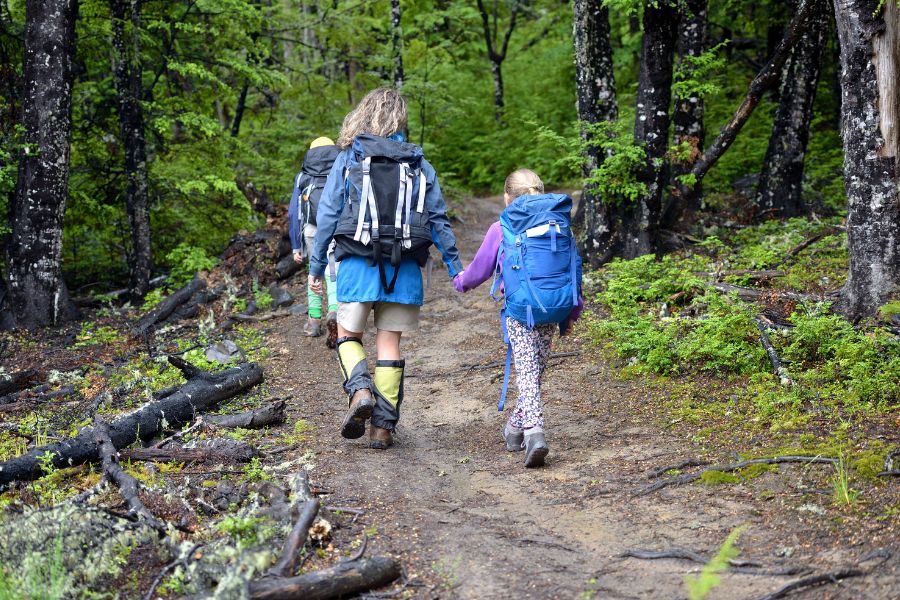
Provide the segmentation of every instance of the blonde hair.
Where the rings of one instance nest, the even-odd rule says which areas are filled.
[[[406,99],[394,88],[379,88],[372,91],[363,98],[354,110],[345,117],[337,142],[338,146],[345,149],[351,145],[354,138],[363,133],[386,137],[406,129],[408,116]]]
[[[542,194],[544,191],[544,184],[537,174],[528,169],[518,169],[509,175],[505,180],[504,191],[513,199],[523,195],[531,195]]]

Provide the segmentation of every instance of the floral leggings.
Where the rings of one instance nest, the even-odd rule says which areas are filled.
[[[519,393],[516,406],[508,421],[511,427],[528,429],[534,427],[543,428],[544,423],[540,390],[541,380],[549,358],[554,325],[539,325],[530,330],[521,322],[510,317],[505,317],[507,330],[515,364],[516,380]]]

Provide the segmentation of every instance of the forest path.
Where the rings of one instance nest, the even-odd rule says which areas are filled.
[[[688,548],[711,557],[734,526],[750,525],[740,539],[741,557],[777,570],[798,564],[828,570],[854,564],[867,547],[846,548],[842,537],[829,534],[830,523],[814,514],[797,512],[780,498],[767,503],[746,486],[683,486],[636,498],[633,491],[647,483],[647,470],[697,455],[700,449],[660,429],[662,390],[644,388],[639,381],[621,381],[576,338],[554,339],[554,351],[582,350],[581,356],[551,360],[543,388],[550,454],[545,468],[525,470],[521,453],[508,453],[499,435],[506,417],[496,411],[502,368],[467,368],[504,359],[496,308],[484,288],[465,295],[457,294],[438,264],[422,313],[420,330],[403,338],[402,350],[407,362],[406,397],[394,447],[387,451],[369,450],[366,439],[346,441],[338,433],[345,406],[334,355],[321,340],[302,337],[302,318],[280,321],[267,336],[275,351],[266,374],[273,393],[293,394],[291,418],[302,418],[317,426],[307,441],[316,454],[311,479],[322,488],[324,505],[364,508],[365,514],[351,524],[342,518],[335,545],[361,538],[364,529],[373,535],[367,554],[388,553],[401,558],[409,580],[423,584],[406,590],[416,598],[687,598],[683,576],[699,572],[700,565],[679,559],[645,560],[619,557],[626,549]],[[503,207],[500,199],[473,200],[462,213],[465,223],[454,225],[464,263],[472,259],[487,228]],[[894,568],[883,577],[855,579],[798,594],[797,598],[893,598],[900,580]],[[728,573],[710,598],[749,600],[778,589],[795,578]],[[790,487],[794,465],[753,480],[789,496],[798,491]],[[372,367],[374,357],[371,323],[365,339]],[[508,405],[516,403],[513,380]]]

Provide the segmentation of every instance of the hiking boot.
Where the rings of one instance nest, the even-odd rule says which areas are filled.
[[[524,434],[524,430],[512,427],[508,424],[506,424],[502,433],[503,438],[506,443],[506,449],[511,452],[515,452],[523,450]]]
[[[304,334],[308,337],[319,337],[322,333],[321,323],[321,319],[309,317],[306,322],[303,329]]]
[[[326,337],[326,346],[331,349],[335,349],[338,333],[337,326],[336,311],[332,311],[327,314],[326,319],[327,336]]]
[[[344,419],[341,430],[341,435],[347,439],[356,439],[361,437],[365,434],[366,421],[371,415],[375,405],[375,401],[371,393],[368,389],[361,389],[354,392],[351,400],[349,409]]]
[[[392,434],[391,430],[386,429],[372,425],[370,428],[370,448],[374,449],[385,450],[393,444]]]
[[[538,467],[543,466],[549,450],[545,440],[544,432],[539,429],[535,432],[525,432],[522,446],[525,451],[524,465],[528,468]]]

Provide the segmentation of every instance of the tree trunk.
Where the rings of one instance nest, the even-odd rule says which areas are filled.
[[[598,2],[587,0],[576,0],[573,4],[574,16],[573,34],[575,50],[577,106],[579,121],[590,124],[617,120],[617,105],[610,39],[609,10]],[[599,218],[601,214],[600,206],[601,200],[591,185],[585,185],[574,221],[583,225],[580,247],[586,260],[592,260],[606,226]],[[583,177],[589,177],[603,160],[596,148],[588,146],[582,172]],[[581,136],[586,140],[590,139],[590,133],[582,128]]]
[[[615,256],[629,259],[657,251],[662,191],[667,179],[666,154],[667,148],[673,60],[679,22],[679,12],[674,2],[660,1],[657,7],[649,5],[644,9],[643,29],[634,136],[635,143],[643,146],[646,153],[646,165],[638,175],[638,180],[646,186],[646,191],[633,202],[613,198],[604,203],[601,217],[609,226],[598,246],[597,261],[604,262]]]
[[[808,26],[782,70],[779,103],[757,191],[757,204],[768,216],[791,217],[805,212],[802,200],[802,183],[805,153],[809,137],[809,128],[819,76],[822,56],[827,41],[829,14],[825,0],[818,0]]]
[[[17,326],[29,328],[56,324],[70,317],[68,294],[60,270],[63,220],[68,191],[71,116],[72,64],[75,47],[75,23],[77,15],[77,0],[27,0],[26,5],[26,21],[23,90],[23,108],[24,142],[32,149],[23,153],[19,164],[18,177],[11,213],[12,232],[7,250],[7,262],[9,305]]]
[[[495,117],[498,122],[502,120],[504,113],[505,105],[502,72],[502,64],[506,57],[510,38],[515,28],[518,14],[521,7],[521,1],[517,0],[512,4],[510,20],[502,42],[498,49],[498,7],[495,1],[493,16],[493,25],[482,0],[476,0],[482,18],[483,32],[485,39],[488,57],[491,63],[491,69],[494,86]]]
[[[844,152],[844,174],[849,207],[847,222],[850,262],[848,283],[842,289],[838,309],[853,320],[874,315],[878,307],[892,297],[897,297],[900,285],[900,134],[900,11],[895,0],[888,0],[881,11],[875,12],[880,0],[834,0],[838,35],[841,47],[842,125]]]
[[[404,73],[402,51],[402,37],[400,0],[391,0],[391,19],[392,41],[392,47],[394,67],[394,85],[397,90],[401,90],[404,82]]]
[[[129,48],[125,40],[126,14],[126,0],[109,0],[112,19],[114,81],[118,97],[119,117],[125,156],[124,168],[127,179],[126,192],[126,203],[131,235],[131,246],[128,256],[130,275],[129,291],[133,300],[141,300],[148,291],[152,263],[149,217],[149,196],[144,118],[140,100],[143,94],[139,39],[140,33],[140,0],[130,0],[131,43]]]
[[[231,137],[237,137],[239,133],[242,120],[245,111],[247,95],[249,90],[249,84],[245,82],[241,89],[236,106],[235,113],[230,133]]]
[[[672,199],[663,215],[663,227],[683,229],[685,224],[693,220],[693,216],[700,207],[702,194],[702,185],[691,186],[678,182],[675,178],[689,173],[694,163],[702,153],[705,139],[704,118],[704,102],[698,95],[692,95],[685,97],[676,97],[674,103],[673,126],[673,138],[676,145],[687,143],[690,148],[690,153],[686,160],[673,162],[672,171]],[[685,6],[684,22],[679,35],[678,52],[684,69],[684,57],[696,57],[702,54],[706,48],[707,18],[707,0],[688,0]]]

